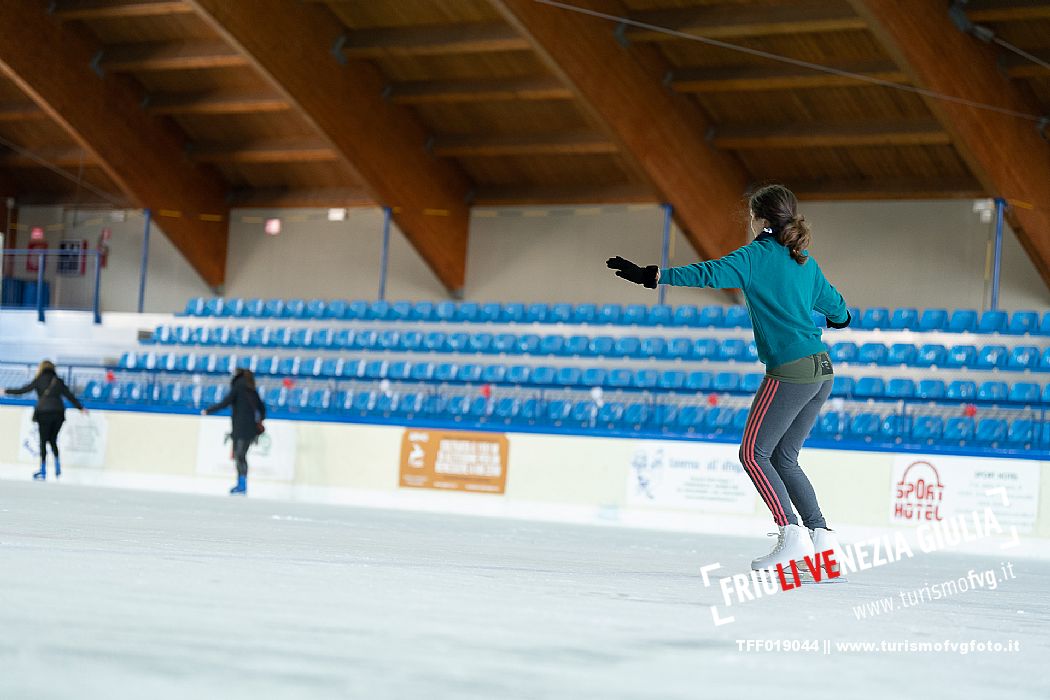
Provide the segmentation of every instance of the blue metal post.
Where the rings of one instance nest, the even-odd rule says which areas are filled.
[[[388,207],[383,207],[383,215],[382,248],[380,266],[380,274],[378,294],[377,298],[381,301],[385,299],[385,292],[387,277],[389,247],[390,229],[392,210]]]
[[[45,301],[44,297],[45,273],[45,267],[46,257],[44,253],[40,253],[38,261],[37,288],[37,306],[38,322],[45,323]]]
[[[148,270],[149,250],[151,227],[151,210],[147,208],[143,211],[145,220],[140,275],[140,280],[137,310],[140,314],[144,312],[145,293],[146,289]]]
[[[101,324],[100,299],[101,275],[101,267],[102,257],[100,252],[96,251],[95,258],[95,273],[94,288],[93,311],[94,324]]]
[[[661,269],[667,269],[669,266],[669,258],[670,240],[673,208],[671,204],[663,204],[662,208],[664,212],[664,219],[662,245]],[[665,301],[667,287],[664,285],[658,285],[658,303],[662,305]]]
[[[998,310],[1000,286],[1000,277],[1003,235],[1004,213],[1006,203],[1004,199],[1000,198],[995,198],[995,209],[996,223],[993,256],[992,278],[990,308],[992,310]]]

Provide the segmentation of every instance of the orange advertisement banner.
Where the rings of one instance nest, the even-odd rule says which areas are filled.
[[[509,442],[504,434],[410,429],[403,434],[400,465],[400,487],[468,491],[499,494],[504,494],[509,454]]]

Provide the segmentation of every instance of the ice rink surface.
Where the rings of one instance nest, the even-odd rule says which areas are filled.
[[[1050,562],[1012,558],[1016,577],[992,590],[975,591],[858,621],[851,606],[983,569],[997,569],[1006,559],[953,554],[926,555],[853,575],[847,584],[808,586],[734,607],[735,623],[714,627],[709,606],[722,603],[721,593],[700,583],[699,565],[717,560],[730,571],[745,571],[751,557],[769,550],[770,541],[603,527],[570,526],[484,518],[8,481],[0,483],[0,698],[11,700],[46,698],[416,698],[830,698],[854,700],[897,698],[1050,698],[1047,664],[1050,659]],[[842,641],[1020,641],[1016,653],[740,652],[736,639]]]

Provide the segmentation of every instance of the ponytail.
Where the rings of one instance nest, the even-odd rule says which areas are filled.
[[[777,234],[777,239],[779,243],[788,249],[793,260],[800,265],[804,265],[810,258],[806,252],[811,242],[811,230],[803,215],[797,215],[784,225]]]

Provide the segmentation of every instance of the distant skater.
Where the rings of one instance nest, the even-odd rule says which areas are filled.
[[[35,390],[38,396],[33,415],[33,421],[38,424],[40,457],[40,470],[32,475],[35,480],[46,480],[46,448],[50,444],[54,460],[54,477],[61,477],[61,467],[59,450],[57,442],[60,431],[65,419],[65,405],[63,398],[67,400],[77,409],[87,415],[86,410],[61,378],[57,375],[55,365],[51,362],[46,360],[40,363],[37,373],[33,380],[24,386],[3,391],[7,395],[23,395]]]
[[[266,407],[257,391],[253,373],[246,369],[237,369],[233,377],[229,392],[220,402],[203,410],[201,415],[211,415],[231,406],[232,431],[231,435],[238,476],[236,485],[230,490],[230,495],[245,495],[248,468],[247,455],[250,446],[255,442],[263,431],[263,422],[266,417]]]
[[[852,321],[843,297],[826,279],[816,261],[807,252],[812,233],[797,209],[796,195],[780,184],[760,188],[749,199],[752,242],[717,260],[666,269],[656,266],[640,267],[618,256],[606,261],[619,277],[655,290],[658,284],[673,286],[742,289],[751,319],[758,354],[767,369],[748,416],[739,455],[742,465],[770,511],[780,533],[773,551],[752,561],[752,569],[767,570],[837,547],[834,534],[827,526],[810,481],[797,463],[799,452],[832,388],[833,368],[819,328],[814,325],[811,314],[814,310],[825,316],[828,328],[845,328]],[[792,505],[797,509],[805,527],[800,526]]]

